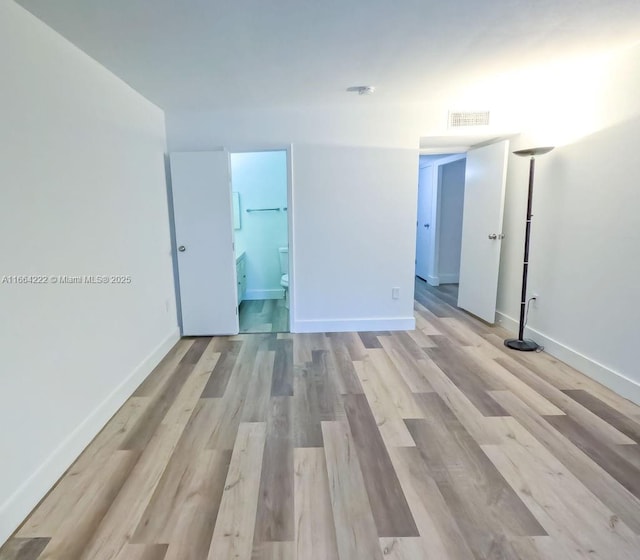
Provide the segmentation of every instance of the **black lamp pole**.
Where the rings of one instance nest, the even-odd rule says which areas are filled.
[[[527,283],[529,260],[530,235],[532,216],[532,208],[535,162],[535,156],[545,154],[551,151],[554,147],[539,147],[528,149],[520,150],[513,152],[516,155],[524,157],[530,157],[528,192],[527,213],[524,250],[523,275],[520,308],[520,312],[519,331],[517,339],[508,339],[504,341],[505,346],[520,351],[534,351],[539,348],[538,344],[530,340],[524,340],[525,317],[526,309]]]

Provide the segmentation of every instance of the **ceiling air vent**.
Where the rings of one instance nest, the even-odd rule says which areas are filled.
[[[481,126],[489,125],[489,111],[450,111],[449,114],[448,124],[449,128]]]

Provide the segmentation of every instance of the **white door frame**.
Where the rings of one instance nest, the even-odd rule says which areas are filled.
[[[440,285],[439,278],[438,262],[439,256],[440,222],[441,190],[442,186],[441,173],[441,167],[443,166],[466,158],[466,153],[459,153],[432,161],[432,182],[433,186],[432,191],[431,211],[430,248],[429,276],[425,279],[431,286],[436,286]]]
[[[431,261],[430,257],[431,249],[431,222],[432,218],[431,213],[431,202],[433,190],[433,164],[430,160],[426,165],[419,167],[418,195],[417,199],[418,207],[416,219],[416,251],[414,275],[424,279],[426,281],[431,272]],[[424,188],[422,180],[423,175],[428,177],[430,182],[429,203],[429,215],[425,217],[422,213],[422,204],[424,204]],[[421,250],[420,243],[420,232],[429,226],[425,234],[428,256],[426,259],[420,259],[420,263],[423,269],[418,271],[418,257]],[[420,218],[426,219],[429,224],[421,223]]]
[[[518,131],[507,134],[473,137],[473,142],[465,143],[467,145],[458,144],[454,146],[434,146],[420,150],[420,155],[430,155],[447,154],[453,152],[460,152],[453,156],[445,157],[433,161],[434,174],[441,164],[451,163],[457,159],[467,158],[466,157],[469,150],[498,142],[504,140],[510,140],[519,135]],[[432,253],[432,260],[430,264],[430,269],[433,275],[436,256],[436,239],[435,230],[440,226],[436,225],[431,231]],[[431,285],[439,285],[439,279],[432,277],[426,280]],[[436,175],[436,187],[433,191],[438,198],[440,184]],[[438,211],[437,198],[432,205],[432,210]],[[424,140],[428,141],[430,137],[425,137],[420,139],[421,146]],[[434,216],[437,224],[438,213],[432,215]],[[470,138],[464,140],[472,140]]]
[[[289,330],[293,333],[292,326],[296,323],[294,322],[295,314],[295,264],[294,219],[295,221],[294,208],[293,169],[292,158],[293,151],[291,144],[233,144],[224,148],[231,154],[257,152],[286,151],[287,181],[287,223],[288,231],[289,287],[288,291],[289,305]],[[231,189],[233,182],[233,177],[231,176]]]

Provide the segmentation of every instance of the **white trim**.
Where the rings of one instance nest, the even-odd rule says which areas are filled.
[[[293,143],[287,146],[287,181],[288,189],[287,193],[288,209],[288,226],[289,268],[289,285],[286,290],[286,306],[289,311],[289,325],[295,324],[295,316],[296,294],[295,290],[296,264],[295,253],[296,255],[295,236],[295,189],[293,163],[294,153]]]
[[[18,488],[0,507],[0,544],[6,541],[93,439],[110,419],[158,364],[180,338],[180,330],[176,328],[77,426],[44,461]]]
[[[353,319],[306,320],[298,320],[292,325],[291,332],[298,333],[342,332],[392,331],[399,330],[415,330],[415,319],[412,315],[411,317],[377,318]]]
[[[465,144],[463,145],[456,145],[449,147],[419,148],[419,155],[440,155],[444,153],[466,153],[473,146]]]
[[[442,274],[443,273],[439,274],[439,284],[447,284],[458,283],[459,281],[459,274],[457,273],[450,273]]]
[[[534,339],[537,343],[542,345],[547,352],[612,390],[618,394],[640,405],[640,384],[620,373],[615,371],[607,366],[596,361],[550,337],[530,327],[526,327],[525,336]],[[519,323],[515,319],[500,312],[496,312],[497,322],[506,329],[512,332],[517,332]]]
[[[440,280],[438,276],[428,275],[426,279],[427,283],[431,286],[436,286],[436,287],[440,285]]]
[[[295,205],[294,200],[293,165],[293,144],[271,143],[263,143],[241,142],[242,143],[226,145],[229,153],[263,152],[276,151],[286,151],[287,182],[287,216],[289,259],[289,277],[288,298],[289,320],[290,324],[294,324],[295,308],[295,290],[291,288],[295,285],[295,273],[294,212]],[[275,298],[253,298],[256,299],[280,299],[284,298],[284,290],[282,290],[282,296]],[[247,295],[243,298],[247,300],[252,298]]]
[[[279,288],[277,289],[266,289],[262,290],[258,289],[251,290],[247,290],[245,295],[244,300],[255,300],[278,299],[284,299],[284,288]]]

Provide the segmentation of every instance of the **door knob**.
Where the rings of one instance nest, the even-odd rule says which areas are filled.
[[[183,245],[182,245],[178,247],[178,251],[180,252],[184,252],[186,251],[186,247]]]
[[[426,228],[429,228],[430,226],[430,224],[426,223],[428,224],[424,224],[425,229]]]
[[[489,234],[488,237],[490,240],[496,240],[498,236],[496,235],[498,234]]]

